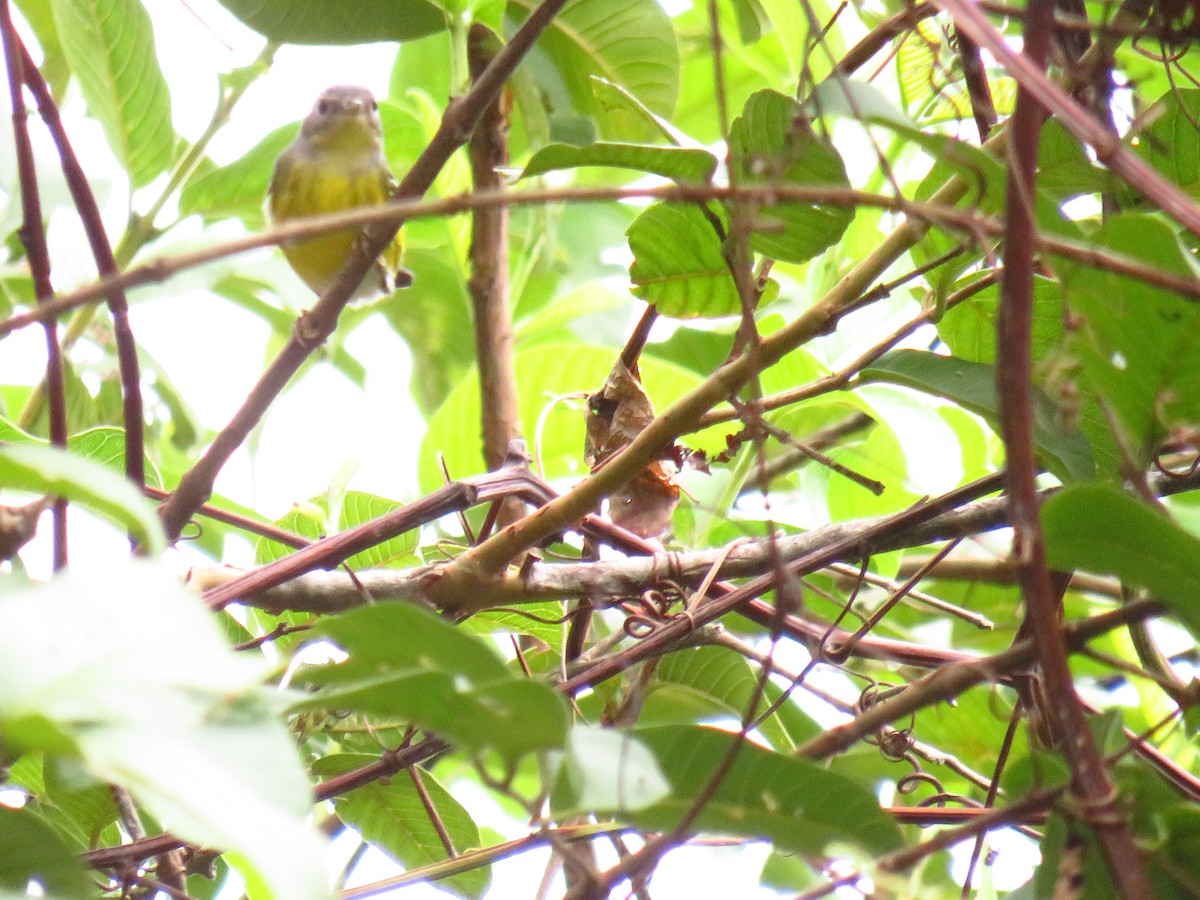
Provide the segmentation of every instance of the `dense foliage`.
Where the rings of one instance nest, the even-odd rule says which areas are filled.
[[[595,0],[220,0],[265,42],[258,58],[221,75],[209,129],[189,140],[176,132],[148,4],[133,0],[16,0],[0,19],[16,115],[4,145],[0,341],[45,329],[48,362],[0,385],[0,898],[126,896],[321,898],[368,879],[366,846],[390,856],[395,889],[423,880],[461,897],[542,892],[578,898],[705,890],[653,878],[674,857],[730,846],[742,889],[823,895],[839,886],[884,896],[1063,896],[1200,895],[1195,664],[1199,619],[1200,268],[1200,102],[1190,6],[1032,1],[1028,9],[971,3]],[[274,130],[232,162],[209,156],[248,90],[289,91],[271,66],[280,45],[350,45],[396,41],[391,83],[380,103],[388,159],[400,182],[391,207],[352,219],[366,230],[342,277],[318,300],[266,249],[296,234],[268,230],[262,208],[274,161],[299,125]],[[386,420],[411,407],[397,497],[306,467],[302,446],[264,462],[297,475],[293,510],[278,520],[217,482],[234,452],[259,453],[262,422],[325,369]],[[183,291],[231,306],[261,327],[259,382],[230,387],[228,349],[209,347],[207,385],[245,395],[230,423],[203,420],[173,365],[139,344],[139,305]],[[411,287],[365,303],[346,300],[402,220]],[[348,348],[362,329],[384,330],[412,353],[411,384],[374,387],[372,364]],[[115,228],[96,201],[95,125],[127,179],[128,222]],[[69,564],[68,550],[116,536],[133,548],[123,565]],[[314,433],[346,428],[338,399],[307,414]],[[56,293],[55,279],[90,257],[100,278]],[[83,227],[46,241],[66,217]],[[178,329],[206,310],[178,308]]]

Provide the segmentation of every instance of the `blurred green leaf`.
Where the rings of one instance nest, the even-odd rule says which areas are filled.
[[[1200,417],[1200,309],[1195,302],[1139,280],[1063,261],[1059,268],[1066,299],[1073,312],[1084,320],[1073,332],[1069,345],[1082,370],[1082,380],[1100,399],[1123,434],[1122,444],[1130,449],[1137,463],[1148,463],[1160,443],[1177,424],[1190,428]],[[1153,269],[1195,279],[1198,269],[1165,223],[1145,216],[1122,215],[1109,218],[1090,239],[1100,249],[1127,255]]]
[[[234,851],[243,876],[267,897],[327,898],[321,843],[303,822],[309,806],[309,787],[289,736],[256,694],[264,665],[231,653],[205,607],[161,566],[141,561],[102,573],[62,576],[52,582],[0,595],[0,726],[9,749],[78,756],[96,778],[126,786],[147,809],[185,840]]]
[[[772,752],[744,741],[727,772],[693,823],[696,830],[772,840],[778,848],[820,854],[831,844],[849,842],[878,855],[902,844],[900,830],[867,788],[806,761]],[[615,803],[607,811],[655,831],[666,831],[678,825],[683,815],[690,812],[701,791],[707,789],[737,736],[726,732],[691,726],[666,726],[634,730],[631,736],[650,751],[670,786],[670,796],[645,808],[622,808]]]
[[[445,28],[444,16],[437,6],[425,0],[324,0],[319,5],[303,0],[220,0],[223,5],[249,27],[275,43],[310,44],[355,44],[382,41],[410,41]]]
[[[150,17],[139,0],[50,0],[64,54],[80,85],[90,113],[103,125],[110,147],[136,187],[145,186],[166,170],[173,160],[176,139],[171,120],[170,94],[157,62]]]
[[[132,484],[103,464],[55,447],[26,445],[0,447],[0,483],[9,488],[37,494],[48,494],[62,497],[79,504],[119,524],[134,534],[150,554],[155,555],[165,549],[165,538],[159,521],[152,505]]]
[[[581,397],[570,402],[562,398],[599,390],[620,351],[581,343],[546,343],[518,351],[515,360],[522,433],[534,437],[545,476],[553,478],[586,472],[583,460],[585,428]],[[480,408],[478,376],[467,371],[431,419],[421,449],[419,477],[423,490],[431,490],[443,484],[435,455],[441,451],[453,479],[485,470],[478,439]],[[641,362],[642,381],[653,401],[660,409],[692,389],[700,380],[696,374],[649,357]]]
[[[886,381],[907,386],[943,397],[984,418],[994,427],[998,427],[998,410],[994,366],[913,350],[896,350],[886,354],[859,374],[864,382]],[[1035,405],[1034,438],[1040,459],[1047,468],[1064,480],[1086,480],[1094,475],[1094,464],[1088,442],[1079,432],[1065,429],[1060,423],[1061,415],[1044,394],[1037,392],[1034,398]]]
[[[617,132],[622,124],[627,132],[634,120],[605,112],[594,99],[590,77],[596,75],[624,88],[656,114],[669,116],[674,108],[679,89],[679,52],[672,20],[656,0],[631,0],[615,5],[606,0],[570,0],[539,39],[539,50],[552,65],[553,76],[558,82],[557,91],[547,78],[540,79],[540,86],[560,95],[576,114],[592,117],[602,124],[602,133]],[[522,22],[537,4],[531,0],[511,0],[507,13]]]
[[[28,884],[31,880],[51,892],[80,897],[88,895],[91,882],[78,858],[61,843],[51,828],[28,811],[0,806],[0,886],[12,889],[14,894],[23,895]]]
[[[1160,513],[1118,489],[1100,484],[1085,484],[1069,487],[1046,500],[1041,512],[1048,564],[1065,572],[1077,569],[1117,576],[1127,585],[1145,588],[1175,613],[1194,635],[1200,635],[1200,607],[1195,600],[1200,594],[1200,541]]]
[[[346,661],[299,671],[297,681],[323,687],[318,694],[295,705],[297,709],[353,709],[404,718],[469,750],[493,749],[511,763],[528,752],[561,747],[566,738],[566,713],[562,698],[547,685],[513,676],[486,644],[421,609],[405,604],[376,604],[324,619],[315,631],[335,641],[350,656]]]

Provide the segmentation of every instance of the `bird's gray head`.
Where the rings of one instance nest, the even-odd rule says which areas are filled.
[[[352,140],[354,135],[370,135],[376,142],[380,139],[382,132],[377,103],[371,91],[362,86],[341,85],[328,88],[321,92],[308,116],[304,120],[301,131],[302,137],[320,140],[324,137],[340,136]]]

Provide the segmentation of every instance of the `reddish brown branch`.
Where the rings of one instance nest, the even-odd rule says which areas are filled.
[[[1096,833],[1121,896],[1131,899],[1152,896],[1140,856],[1118,805],[1118,795],[1089,728],[1067,661],[1067,649],[1060,630],[1061,616],[1060,597],[1046,563],[1036,481],[1039,469],[1035,459],[1031,348],[1035,249],[1031,236],[1036,229],[1034,193],[1040,132],[1047,110],[1022,79],[1011,127],[1010,170],[1007,189],[1004,264],[997,328],[997,386],[1001,432],[1005,443],[1008,490],[1014,535],[1014,552],[1026,608],[1026,632],[1031,634],[1044,684],[1044,699],[1072,769],[1072,786],[1089,812],[1089,821]],[[1054,33],[1054,0],[1031,0],[1025,31],[1024,60],[1040,74],[1044,72]]]
[[[65,178],[86,234],[101,278],[117,276],[118,269],[93,192],[65,131],[51,91],[25,48],[21,46],[25,80],[37,102],[39,111],[57,148]],[[106,296],[112,320],[122,388],[125,441],[125,473],[130,480],[140,486],[145,484],[144,457],[144,418],[137,350],[129,320],[127,299],[123,289],[115,286]]]
[[[45,235],[37,176],[27,124],[27,114],[23,92],[25,76],[20,39],[13,25],[8,0],[0,0],[0,21],[10,93],[15,147],[21,193],[23,220],[18,233],[28,258],[37,301],[39,305],[53,299],[50,262]],[[43,321],[47,356],[45,379],[49,398],[49,435],[52,445],[66,447],[68,433],[63,362],[56,321]],[[67,501],[58,497],[53,504],[53,564],[56,571],[67,567]]]

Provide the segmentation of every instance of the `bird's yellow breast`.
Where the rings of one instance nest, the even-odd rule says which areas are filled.
[[[301,157],[281,159],[270,194],[269,209],[272,220],[281,223],[296,218],[383,204],[388,195],[389,175],[384,167],[356,171],[335,158],[324,161]],[[285,244],[281,247],[294,270],[317,294],[324,293],[346,262],[360,229],[351,228],[306,240]],[[401,245],[399,236],[382,255],[387,269],[393,271],[400,266]],[[379,287],[370,285],[372,292]]]

